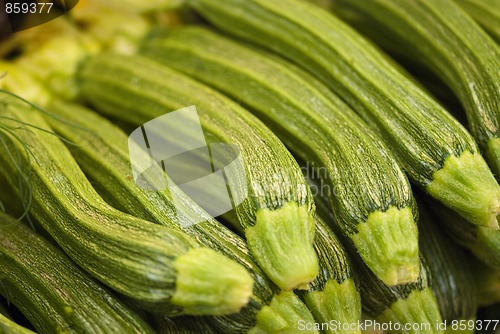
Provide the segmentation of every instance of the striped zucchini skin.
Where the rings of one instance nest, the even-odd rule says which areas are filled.
[[[497,43],[500,43],[500,27],[497,22],[500,22],[500,3],[495,0],[454,0],[455,4],[456,3],[482,27],[492,38],[496,40]]]
[[[155,320],[157,331],[158,334],[215,334],[219,333],[211,327],[209,322],[206,318],[202,317],[190,317],[184,316],[169,318],[157,316]],[[224,332],[227,333],[232,333],[230,332]]]
[[[306,2],[297,0],[229,0],[222,2],[215,0],[189,0],[188,4],[217,27],[229,33],[267,48],[299,64],[321,79],[340,96],[371,126],[377,131],[393,151],[408,175],[416,184],[475,224],[498,229],[497,215],[500,209],[500,189],[491,172],[478,152],[477,144],[467,130],[427,94],[393,66],[380,51],[344,23],[323,9]]]
[[[321,178],[334,189],[331,195],[333,210],[342,232],[357,242],[356,234],[363,239],[357,246],[366,263],[389,284],[395,284],[415,279],[418,274],[418,246],[416,225],[411,214],[407,221],[389,226],[393,234],[400,228],[401,240],[387,239],[388,232],[373,238],[374,244],[359,231],[358,225],[366,224],[370,215],[376,212],[385,212],[392,207],[400,209],[409,208],[413,213],[415,208],[408,180],[391,153],[346,104],[313,77],[293,65],[266,52],[245,46],[208,30],[196,27],[180,28],[166,38],[148,43],[142,49],[141,53],[215,87],[244,104],[267,124],[301,160],[314,164]],[[383,259],[370,257],[385,247],[389,248]],[[412,273],[408,277],[397,277],[398,271]],[[385,229],[384,221],[378,221],[376,229]]]
[[[223,332],[232,333],[245,333],[255,325],[255,317],[262,306],[270,303],[278,289],[260,269],[251,255],[245,242],[237,235],[203,211],[200,207],[182,194],[177,193],[175,205],[168,191],[148,191],[137,187],[130,174],[130,162],[127,148],[128,138],[124,132],[109,121],[91,110],[79,105],[54,100],[46,109],[56,117],[45,117],[52,128],[60,135],[76,145],[67,145],[84,172],[98,185],[104,198],[120,210],[155,223],[183,231],[194,238],[202,245],[213,249],[244,266],[254,279],[253,297],[249,304],[238,313],[222,317],[209,318],[216,328]],[[205,221],[195,224],[190,223],[191,218],[205,217]],[[179,201],[184,197],[184,202]],[[183,215],[178,215],[182,211]]]
[[[394,48],[416,62],[423,63],[441,78],[454,92],[461,102],[467,114],[469,128],[488,160],[496,175],[500,175],[500,74],[498,70],[500,66],[500,50],[495,42],[452,0],[423,1],[409,0],[402,1],[384,0],[374,1],[338,1],[336,5],[346,6],[362,16],[367,17],[370,23],[380,26],[383,32],[387,34],[389,42],[394,43]]]
[[[27,227],[5,214],[0,213],[0,270],[2,274],[1,282],[3,287],[0,291],[8,301],[14,304],[28,319],[40,333],[154,333],[147,323],[70,260],[66,255],[39,236]],[[25,333],[32,332],[26,329]]]
[[[476,285],[472,271],[472,262],[467,253],[450,239],[439,226],[439,220],[432,216],[421,199],[419,202],[419,218],[420,248],[423,255],[429,268],[431,279],[431,286],[439,306],[440,312],[443,319],[447,324],[451,324],[453,320],[475,320],[478,305],[477,300],[477,292]]]
[[[98,280],[144,307],[172,315],[187,312],[221,315],[236,312],[246,303],[242,295],[251,293],[252,281],[244,269],[235,263],[211,250],[199,247],[198,243],[184,233],[148,222],[113,209],[98,196],[60,139],[53,135],[52,130],[34,107],[9,94],[3,94],[1,111],[2,139],[6,144],[2,149],[2,155],[7,157],[12,154],[13,158],[2,161],[0,169],[13,188],[20,192],[19,182],[30,188],[32,196],[30,212],[74,261]],[[208,278],[203,282],[181,280],[181,276],[188,275],[190,270],[197,270],[200,279]],[[189,301],[197,301],[202,310],[190,308]],[[224,281],[228,284],[223,292],[216,287]],[[236,305],[224,296],[231,296],[234,290]],[[196,292],[199,283],[207,287],[200,293]],[[188,291],[192,299],[183,300]],[[206,284],[216,284],[212,291]],[[4,131],[10,126],[10,134]],[[214,301],[210,297],[222,297]],[[23,151],[26,146],[30,152]],[[192,283],[192,287],[184,285]]]
[[[436,217],[438,217],[443,226],[455,242],[468,249],[480,260],[493,268],[500,269],[500,231],[481,227],[466,222],[463,218],[453,211],[445,207],[434,201],[430,201],[429,206]]]
[[[221,142],[238,146],[245,169],[249,196],[236,208],[240,223],[245,230],[247,242],[258,264],[281,289],[288,290],[304,285],[311,281],[318,273],[317,258],[313,248],[314,224],[312,217],[314,206],[309,188],[295,160],[273,133],[248,112],[215,91],[169,68],[143,57],[137,56],[128,57],[108,54],[91,58],[82,66],[79,76],[81,96],[95,106],[99,111],[120,119],[139,125],[168,112],[195,104],[208,143]]]

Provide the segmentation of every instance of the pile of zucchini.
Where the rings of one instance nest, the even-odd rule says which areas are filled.
[[[146,6],[132,1],[103,3],[92,0],[82,1],[70,14],[2,41],[0,71],[0,333],[427,333],[500,331],[500,87],[499,6],[488,0],[160,0]],[[215,218],[189,194],[214,200],[217,190],[194,182],[188,194],[174,184],[188,175],[201,175],[204,166],[218,167],[212,156],[220,143],[235,146],[241,168],[238,181],[227,188],[243,194],[232,210]],[[188,160],[155,161],[156,150],[170,150],[157,145],[177,137],[196,142],[198,134],[181,125],[153,126],[151,121],[193,105],[211,156],[195,149]],[[134,173],[137,161],[148,166],[138,179]],[[138,129],[144,134],[143,143],[131,140]],[[177,141],[174,151],[180,152],[185,144]]]

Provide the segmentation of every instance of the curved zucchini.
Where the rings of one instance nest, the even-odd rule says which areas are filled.
[[[495,0],[453,0],[469,15],[494,39],[495,39],[497,43],[500,43],[500,25],[497,23],[500,22],[500,3]]]
[[[63,253],[25,226],[7,215],[0,213],[0,260],[1,283],[3,287],[0,291],[8,301],[14,304],[34,326],[41,333],[109,333],[113,332],[128,333],[154,333],[147,323],[77,266]]]
[[[265,47],[299,64],[321,79],[340,96],[371,126],[378,132],[392,150],[411,179],[428,193],[456,211],[473,224],[498,229],[499,225],[497,217],[500,211],[500,187],[478,151],[477,145],[468,131],[434,100],[391,64],[376,48],[343,22],[321,8],[301,0],[227,0],[223,2],[216,0],[189,0],[188,2],[196,11],[222,30]]]
[[[218,332],[211,327],[209,321],[204,317],[192,317],[184,316],[169,318],[161,316],[156,316],[155,321],[157,332],[159,334],[217,334]]]
[[[1,99],[0,118],[1,154],[9,158],[0,162],[0,169],[18,193],[27,186],[32,198],[30,212],[74,261],[100,281],[143,306],[171,315],[183,313],[222,315],[237,312],[247,303],[251,294],[253,281],[243,267],[212,250],[200,247],[198,243],[184,233],[145,221],[118,211],[106,204],[96,193],[60,139],[53,135],[52,131],[35,107],[20,99],[4,92]]]
[[[476,283],[472,271],[472,262],[468,255],[446,235],[438,226],[439,220],[432,217],[421,200],[419,203],[419,218],[420,248],[428,266],[431,278],[431,287],[439,307],[441,315],[449,330],[453,321],[475,321],[478,305]]]
[[[194,27],[175,30],[168,38],[147,43],[140,53],[213,86],[246,105],[271,128],[296,155],[313,166],[318,178],[336,190],[329,195],[341,231],[350,238],[369,267],[385,282],[390,285],[414,281],[418,275],[419,265],[417,227],[412,215],[415,210],[409,182],[388,149],[367,128],[348,106],[313,77],[293,65],[270,54],[249,48],[208,30]]]
[[[0,312],[0,332],[4,334],[34,334],[36,333],[16,323],[2,314]]]
[[[416,62],[423,63],[446,83],[460,100],[466,112],[470,129],[496,175],[500,175],[500,74],[498,70],[500,66],[500,50],[495,42],[452,0],[439,0],[426,2],[414,1],[378,0],[374,1],[336,1],[337,6],[347,7],[362,16],[367,17],[371,25],[379,25],[397,50]]]
[[[219,252],[244,266],[254,279],[253,295],[249,304],[236,314],[208,319],[219,331],[230,333],[245,333],[255,326],[259,310],[270,303],[279,290],[260,269],[251,255],[246,244],[241,238],[210,216],[184,195],[180,193],[175,194],[176,199],[175,206],[170,191],[146,191],[137,186],[130,176],[130,163],[127,148],[128,136],[105,118],[88,109],[78,105],[54,101],[47,108],[55,117],[46,117],[52,128],[59,134],[76,145],[67,145],[73,155],[86,174],[98,185],[105,199],[110,201],[119,209],[144,219],[176,229],[181,229],[203,245]],[[295,325],[289,314],[277,314],[290,325]],[[204,217],[203,221],[193,224],[195,218],[198,222],[200,217]],[[184,171],[190,166],[182,165]]]
[[[309,188],[295,160],[273,133],[249,113],[225,97],[203,85],[177,72],[148,59],[137,56],[128,57],[108,54],[91,58],[83,64],[79,74],[81,95],[102,113],[139,125],[172,111],[195,104],[207,144],[222,143],[235,145],[239,149],[245,173],[235,188],[241,189],[241,183],[246,183],[248,192],[241,204],[236,207],[239,222],[244,229],[249,248],[260,266],[281,289],[289,290],[306,285],[315,278],[318,272],[318,260],[313,248],[314,226],[313,218],[314,206]],[[175,131],[190,131],[180,124]]]

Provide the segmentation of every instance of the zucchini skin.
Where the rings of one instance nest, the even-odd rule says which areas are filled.
[[[203,248],[193,239],[181,232],[151,223],[123,213],[111,207],[99,197],[60,139],[53,135],[51,129],[36,109],[25,101],[8,94],[4,94],[0,111],[2,125],[14,127],[16,139],[12,139],[13,134],[2,135],[2,139],[7,145],[2,148],[2,154],[8,156],[5,150],[13,152],[15,161],[8,159],[0,164],[0,169],[13,188],[20,192],[19,184],[20,180],[31,190],[32,200],[30,212],[61,247],[76,263],[104,284],[131,299],[142,307],[172,315],[184,313],[184,308],[173,303],[172,299],[177,296],[178,288],[177,274],[186,272],[177,267],[179,260],[193,260],[193,254],[203,254],[206,260],[209,252],[213,260],[222,261],[228,270],[236,270],[232,274],[223,271],[231,280],[236,272],[244,277],[246,273],[240,267],[210,250]],[[184,270],[205,268],[209,264],[201,265],[183,266]],[[23,151],[24,147],[29,147],[29,154]],[[225,312],[217,309],[212,312]],[[21,172],[17,166],[23,166]],[[212,267],[212,271],[221,270]]]
[[[82,106],[60,101],[54,101],[47,106],[47,110],[56,117],[45,117],[52,128],[60,135],[75,145],[67,145],[83,171],[98,185],[104,198],[118,209],[140,218],[178,230],[181,230],[197,240],[202,245],[213,249],[244,266],[253,278],[254,282],[252,301],[238,313],[226,316],[205,318],[221,331],[229,333],[245,333],[256,324],[255,316],[262,306],[270,303],[274,295],[278,293],[278,289],[256,264],[244,240],[210,216],[183,194],[177,194],[175,206],[168,191],[152,191],[144,190],[137,186],[131,177],[130,163],[127,146],[128,138],[124,132],[102,116]],[[196,224],[188,223],[192,216],[203,216],[205,220]],[[182,208],[180,198],[185,199]],[[183,215],[178,215],[181,210]]]
[[[484,153],[496,175],[500,175],[500,156],[493,155],[490,140],[500,141],[500,74],[497,70],[500,66],[500,50],[495,42],[452,0],[421,1],[409,0],[402,1],[384,0],[374,1],[339,1],[337,5],[346,6],[360,15],[367,17],[371,24],[379,25],[387,36],[386,40],[396,44],[392,47],[415,61],[424,64],[443,80],[454,92],[461,102],[467,115],[470,130]]]
[[[4,334],[34,334],[36,333],[16,323],[1,313],[0,314],[0,332]]]
[[[437,301],[443,321],[451,324],[453,320],[475,320],[475,316],[478,308],[476,284],[472,272],[472,262],[467,253],[450,239],[440,227],[439,220],[431,215],[421,199],[419,202],[419,216],[420,248],[423,255],[429,268],[431,279],[431,286]]]
[[[498,43],[500,43],[500,26],[497,24],[500,20],[500,2],[493,0],[453,0],[469,15]]]
[[[8,301],[13,303],[28,319],[40,333],[110,333],[114,332],[127,333],[155,333],[144,320],[76,265],[64,254],[58,249],[36,234],[26,226],[1,212],[0,214],[0,228],[1,232],[0,243],[0,269],[2,273],[1,281],[4,288],[0,291]]]
[[[248,245],[258,264],[271,279],[283,290],[290,290],[309,283],[318,273],[317,257],[313,249],[314,227],[313,217],[314,205],[310,191],[298,165],[291,154],[272,132],[250,113],[217,92],[175,71],[149,59],[138,56],[128,57],[108,54],[91,58],[84,64],[79,72],[80,92],[82,97],[95,107],[99,112],[139,125],[143,124],[170,111],[177,110],[192,105],[196,106],[207,143],[229,143],[238,146],[245,170],[246,176],[248,195],[242,203],[236,207],[239,222],[244,229]]]
[[[408,179],[381,140],[374,135],[354,112],[325,86],[316,79],[293,65],[269,53],[240,44],[221,35],[199,27],[179,28],[166,38],[146,43],[141,49],[141,53],[153,59],[211,85],[244,104],[278,135],[296,156],[313,164],[320,170],[319,177],[335,190],[330,197],[335,215],[341,231],[350,237],[358,232],[358,225],[365,223],[372,212],[386,212],[390,207],[409,208],[416,212]],[[390,243],[393,248],[409,255],[404,264],[410,267],[409,262],[418,272],[418,246],[416,224],[411,218],[404,226],[406,239],[400,239],[398,247],[392,238],[384,240],[385,235],[376,240],[378,247],[385,242]],[[390,256],[396,251],[386,258],[387,263],[392,264]],[[361,253],[367,263],[366,253]]]
[[[346,24],[321,8],[300,0],[229,0],[222,2],[215,0],[189,0],[188,4],[211,23],[226,32],[265,47],[301,65],[319,78],[350,105],[384,140],[393,151],[399,162],[413,182],[475,224],[493,228],[499,227],[496,217],[500,209],[500,188],[479,153],[477,145],[468,131],[433,99],[393,66],[381,52]],[[472,164],[478,171],[458,175],[464,168],[455,168],[455,161],[451,157]],[[452,177],[435,179],[435,172],[441,172]],[[485,191],[484,184],[488,185],[491,196],[481,197]],[[465,191],[455,192],[454,186],[465,187]],[[461,183],[465,177],[473,180]],[[473,200],[482,203],[472,205]],[[481,212],[487,212],[486,217]]]
[[[183,316],[170,318],[157,316],[155,320],[157,331],[158,334],[215,334],[220,333],[211,327],[209,321],[204,317],[191,317]],[[223,333],[233,333],[228,331],[227,331]]]

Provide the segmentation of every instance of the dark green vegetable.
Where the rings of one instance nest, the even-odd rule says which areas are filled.
[[[0,292],[7,300],[15,305],[28,319],[40,333],[153,333],[152,329],[136,314],[87,274],[73,263],[66,255],[19,222],[0,212],[0,281],[1,285]],[[32,333],[28,329],[25,333]]]
[[[479,23],[484,30],[489,33],[490,36],[495,39],[497,43],[500,43],[500,25],[497,23],[500,22],[500,2],[496,0],[454,0],[457,4],[461,6],[463,10],[475,20]]]
[[[145,221],[113,209],[98,196],[60,139],[55,136],[35,107],[10,94],[2,93],[0,100],[0,150],[2,156],[9,157],[0,163],[0,170],[19,194],[21,190],[20,184],[28,189],[32,200],[30,212],[75,262],[103,283],[145,307],[169,314],[183,313],[221,315],[237,312],[247,303],[251,294],[253,281],[243,267],[212,250],[200,247],[198,243],[184,233]]]
[[[409,0],[342,1],[336,1],[336,6],[346,7],[363,17],[369,22],[365,27],[376,25],[385,35],[385,41],[390,41],[394,49],[416,62],[424,64],[443,80],[454,92],[461,102],[466,112],[470,129],[496,175],[500,175],[500,71],[500,50],[495,42],[452,0],[419,1]]]
[[[158,334],[217,334],[218,332],[211,327],[208,320],[204,317],[193,317],[183,316],[170,318],[159,316],[158,315],[155,319],[156,326]]]
[[[318,260],[313,248],[314,226],[313,216],[314,206],[309,188],[295,160],[273,133],[252,115],[235,103],[207,87],[179,73],[149,59],[137,56],[130,57],[107,54],[92,58],[84,63],[79,73],[81,95],[102,113],[139,125],[175,110],[195,105],[207,144],[222,143],[235,145],[239,151],[245,174],[235,185],[238,190],[246,183],[248,193],[244,194],[245,199],[236,208],[240,224],[244,229],[249,248],[260,266],[281,289],[288,290],[304,286],[315,278],[318,272]],[[175,130],[184,133],[190,130],[180,124]]]
[[[111,202],[119,209],[144,219],[176,229],[181,229],[207,247],[214,249],[244,266],[254,279],[253,295],[249,304],[238,313],[223,317],[216,317],[208,319],[219,331],[230,333],[245,333],[256,325],[256,317],[260,309],[271,302],[278,290],[259,268],[250,254],[246,244],[242,239],[206,213],[196,204],[178,190],[175,195],[176,200],[174,204],[171,192],[163,190],[153,191],[144,190],[137,186],[131,178],[130,162],[127,147],[128,137],[108,120],[92,111],[81,106],[62,102],[53,102],[47,109],[57,117],[45,117],[56,132],[76,145],[67,145],[74,157],[85,172],[99,187],[105,199]],[[292,326],[296,325],[288,314],[275,314]],[[182,165],[184,171],[195,166]]]
[[[397,69],[370,43],[344,23],[323,9],[307,2],[296,0],[227,0],[223,2],[216,0],[188,0],[189,5],[216,26],[229,33],[263,46],[299,64],[320,78],[350,105],[371,126],[378,132],[395,154],[411,179],[428,193],[459,213],[469,221],[480,226],[499,229],[497,216],[500,211],[500,187],[480,154],[472,136],[434,100]]]
[[[467,253],[457,245],[444,233],[439,226],[439,221],[429,213],[422,201],[419,201],[419,218],[420,248],[428,266],[431,278],[431,287],[439,307],[442,318],[450,326],[454,321],[475,320],[478,305],[476,284],[472,269],[472,260]]]
[[[215,87],[246,105],[272,129],[297,156],[315,166],[312,171],[334,190],[329,197],[341,231],[353,241],[362,258],[381,279],[390,285],[408,282],[417,279],[419,266],[417,230],[413,215],[414,208],[409,182],[386,147],[367,128],[348,106],[313,77],[291,64],[268,53],[247,47],[201,27],[180,28],[165,39],[150,42],[143,47],[142,53],[173,68]]]

